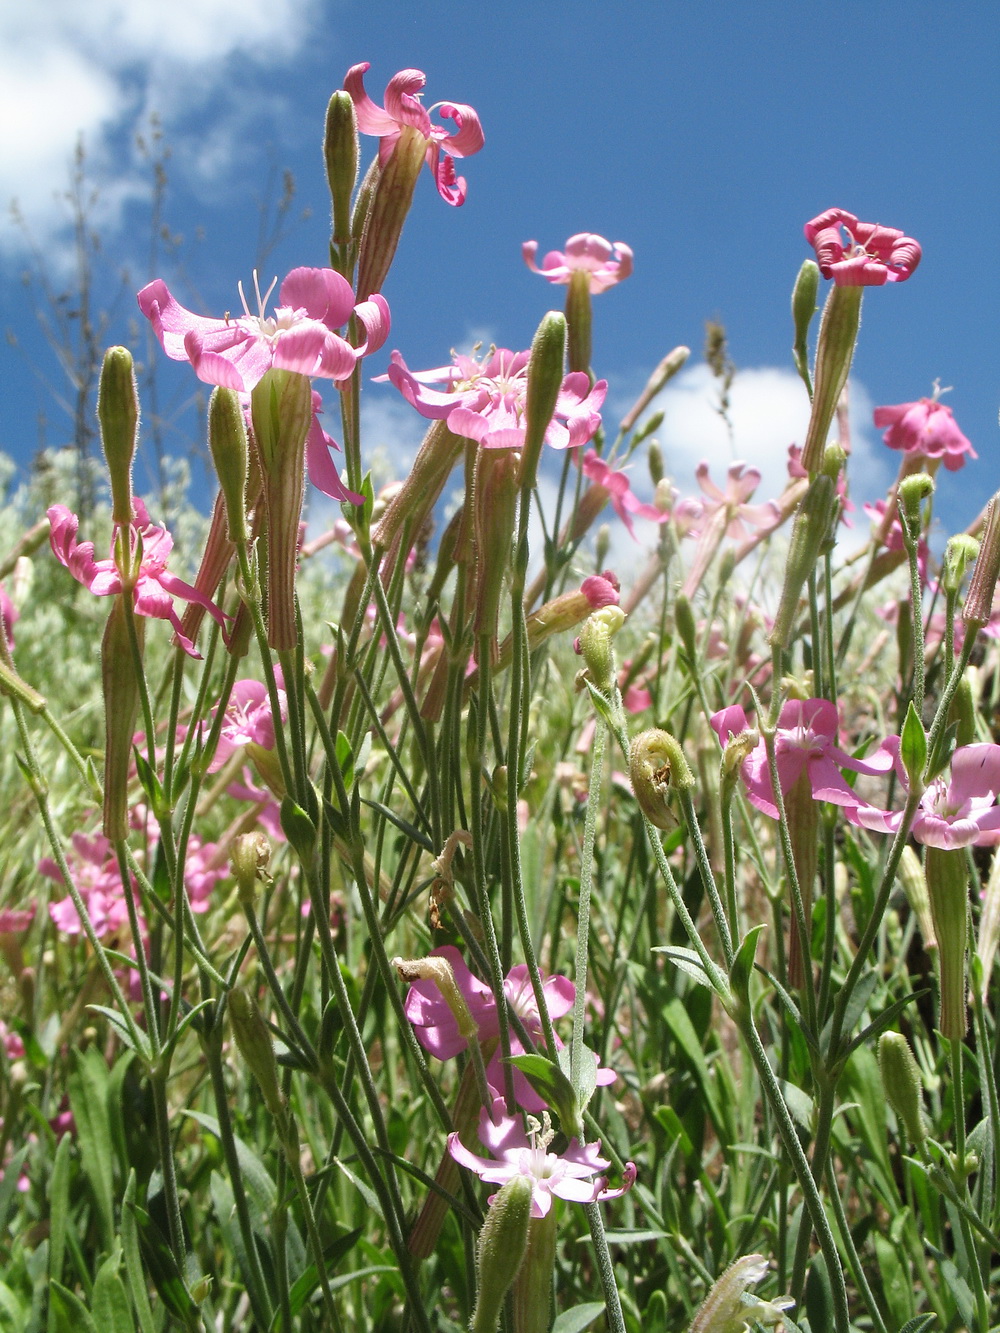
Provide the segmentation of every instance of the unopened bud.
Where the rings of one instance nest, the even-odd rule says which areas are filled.
[[[823,548],[829,537],[836,511],[836,485],[829,475],[820,472],[810,483],[794,519],[781,596],[769,639],[772,646],[787,648],[798,610],[798,605],[804,584],[815,568]]]
[[[593,612],[583,624],[579,638],[580,650],[585,662],[591,681],[597,689],[606,694],[611,690],[615,680],[616,670],[612,639],[624,623],[626,615],[618,605],[612,605]]]
[[[963,1040],[967,1028],[966,997],[966,949],[968,894],[968,868],[964,849],[950,850],[929,846],[925,850],[925,871],[932,915],[938,947],[940,1004],[939,1029],[947,1041]]]
[[[921,472],[903,478],[899,483],[897,489],[897,498],[900,511],[905,518],[910,532],[915,538],[921,526],[921,506],[924,500],[934,493],[934,483],[929,474]]]
[[[961,587],[968,565],[975,561],[981,545],[977,539],[963,533],[950,538],[946,546],[942,572],[942,583],[945,591],[949,593],[957,593]]]
[[[245,542],[248,536],[246,518],[246,492],[249,453],[244,413],[237,394],[233,389],[218,387],[212,393],[209,403],[209,445],[225,504],[229,539],[236,543]]]
[[[720,771],[720,792],[723,804],[727,804],[733,792],[739,784],[742,765],[759,743],[759,732],[753,728],[748,728],[730,737],[723,750]]]
[[[665,356],[654,370],[642,392],[620,424],[620,430],[623,434],[632,429],[641,414],[652,400],[683,367],[690,356],[690,349],[685,346],[678,346]]]
[[[977,733],[977,712],[972,683],[968,675],[964,675],[957,687],[949,709],[948,722],[956,726],[955,737],[956,746],[961,747],[971,744],[975,741]]]
[[[112,842],[123,841],[129,834],[128,782],[132,760],[132,742],[140,701],[140,693],[123,598],[119,595],[114,598],[104,633],[101,652],[103,693],[105,710],[105,755],[103,833]],[[133,615],[133,622],[141,656],[144,640],[145,620]]]
[[[903,1035],[895,1032],[884,1032],[878,1041],[878,1062],[886,1098],[911,1142],[917,1146],[923,1144],[926,1134],[923,1118],[922,1083],[919,1067],[907,1041]]]
[[[285,1100],[279,1085],[277,1063],[270,1031],[252,996],[242,986],[235,986],[228,992],[228,1007],[236,1044],[262,1094],[267,1109],[279,1120],[283,1120],[285,1112]]]
[[[653,500],[654,507],[662,513],[669,513],[673,506],[676,495],[676,491],[667,479],[662,477],[655,485]]]
[[[674,610],[675,626],[688,659],[690,665],[693,670],[697,659],[697,630],[690,599],[681,592],[675,597]]]
[[[525,407],[525,433],[521,464],[520,483],[522,488],[534,487],[538,462],[546,433],[551,423],[564,377],[567,329],[565,315],[551,310],[542,318],[533,339],[528,362]]]
[[[831,288],[823,313],[818,336],[814,376],[814,392],[812,410],[800,464],[812,475],[820,469],[830,427],[842,392],[847,382],[859,328],[863,287],[835,286]]]
[[[678,741],[671,734],[659,729],[650,729],[640,734],[631,742],[629,758],[629,776],[635,796],[644,814],[659,829],[670,830],[676,825],[669,803],[670,790],[683,790],[692,788],[696,782]]]
[[[475,465],[474,518],[476,561],[476,599],[474,626],[478,646],[480,636],[488,636],[495,661],[499,609],[509,566],[516,514],[518,461],[515,451],[479,449]]]
[[[518,1174],[505,1183],[494,1197],[481,1229],[477,1250],[477,1300],[470,1327],[472,1333],[495,1333],[501,1315],[504,1299],[520,1268],[526,1250],[533,1192],[531,1181],[527,1175]]]
[[[137,440],[139,417],[139,404],[132,356],[125,347],[116,346],[108,349],[103,360],[98,394],[97,409],[102,445],[110,476],[113,508],[112,519],[115,524],[128,525],[133,521],[131,471]]]
[[[836,483],[846,464],[848,454],[842,445],[838,442],[829,443],[823,453],[822,471]]]
[[[654,486],[658,488],[664,477],[664,470],[662,449],[657,440],[651,440],[647,450],[647,459],[650,476]]]
[[[994,851],[979,919],[976,954],[981,964],[980,973],[980,992],[985,1004],[989,990],[993,967],[1000,939],[1000,851]]]
[[[452,965],[445,956],[430,956],[422,959],[408,960],[398,957],[392,959],[391,964],[398,972],[402,980],[410,984],[424,980],[432,981],[437,987],[455,1019],[459,1033],[467,1042],[478,1040],[479,1032],[478,1026],[470,1011],[466,1000],[456,981]]]
[[[963,612],[963,619],[966,625],[980,627],[988,622],[992,613],[992,604],[1000,568],[1000,508],[995,495],[988,505],[980,549],[974,568]]]
[[[916,917],[925,950],[936,949],[937,945],[924,869],[919,857],[913,847],[907,846],[903,849],[897,871],[897,877],[903,889],[911,910]]]
[[[808,330],[817,311],[817,299],[820,275],[816,261],[806,259],[803,263],[796,278],[791,299],[791,308],[794,330],[793,355],[800,374],[805,380],[808,373]]]
[[[230,867],[237,884],[238,894],[241,904],[252,905],[255,898],[258,884],[268,879],[267,869],[270,861],[271,847],[269,840],[261,831],[238,835],[234,840],[230,860]]]
[[[602,566],[606,560],[611,542],[611,532],[610,525],[606,523],[599,526],[595,539],[595,558],[597,566]]]
[[[332,96],[327,108],[324,138],[324,155],[327,177],[332,203],[332,240],[335,245],[346,244],[351,237],[351,197],[357,180],[359,160],[359,144],[355,106],[350,94],[343,90],[337,90]]]

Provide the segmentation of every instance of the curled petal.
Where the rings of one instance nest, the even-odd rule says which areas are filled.
[[[425,86],[426,78],[423,72],[415,69],[403,69],[393,76],[387,86],[385,94],[385,111],[395,120],[397,129],[404,124],[411,126],[430,139],[432,130],[428,114],[417,96]]]
[[[473,155],[483,148],[485,140],[484,135],[478,115],[470,105],[447,102],[440,102],[431,111],[437,110],[441,117],[452,120],[455,125],[454,133],[449,133],[443,129],[431,131],[436,135],[444,135],[443,142],[448,154],[454,157],[464,157]]]
[[[322,323],[332,330],[346,324],[354,307],[354,292],[342,275],[331,269],[301,267],[290,271],[281,284],[279,298],[282,306],[304,311],[309,317]]]
[[[370,62],[363,62],[349,68],[344,80],[344,90],[348,92],[354,104],[358,128],[360,132],[375,136],[397,135],[399,131],[398,123],[386,110],[377,106],[369,97],[364,88],[363,77],[370,67]]]

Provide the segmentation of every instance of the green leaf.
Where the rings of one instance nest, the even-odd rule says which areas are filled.
[[[160,1229],[147,1212],[136,1204],[131,1202],[128,1207],[135,1219],[146,1268],[161,1299],[169,1312],[184,1325],[194,1328],[198,1319],[198,1309],[188,1290],[173,1253]]]
[[[853,1039],[848,1048],[847,1053],[849,1055],[860,1046],[869,1044],[885,1030],[894,1025],[899,1014],[911,1004],[929,994],[929,987],[921,990],[912,992],[879,1013],[866,1028]]]
[[[155,772],[137,746],[133,746],[133,752],[136,764],[137,773],[141,785],[149,801],[151,809],[156,816],[162,815],[163,807],[163,788]]]
[[[57,1326],[60,1332],[65,1329],[67,1333],[98,1333],[97,1326],[84,1304],[76,1294],[57,1282],[52,1282],[50,1289],[50,1299],[56,1311]]]
[[[912,785],[922,780],[927,758],[927,739],[923,725],[911,700],[909,704],[901,735],[900,756],[903,764]]]
[[[900,1329],[900,1333],[925,1333],[936,1320],[936,1315],[931,1313],[916,1316],[910,1320]]]
[[[6,1227],[7,1218],[17,1193],[17,1184],[22,1168],[30,1150],[30,1145],[26,1144],[5,1164],[2,1178],[0,1178],[0,1235]]]
[[[134,1042],[131,1030],[119,1011],[111,1007],[97,1004],[88,1004],[87,1009],[100,1014],[110,1023],[121,1040],[129,1049],[139,1054],[147,1064],[152,1060],[152,1053],[148,1037],[141,1029],[137,1029],[139,1038],[139,1046]]]
[[[678,946],[654,946],[651,951],[664,954],[678,969],[701,985],[713,990],[712,984],[702,965],[698,954],[693,950]]]
[[[872,967],[861,974],[846,1007],[841,1030],[845,1036],[849,1036],[862,1016],[879,982],[879,973]],[[821,1038],[821,1048],[826,1054],[829,1040],[832,1029],[833,1018],[832,1014],[823,1031]]]
[[[745,1004],[749,1004],[749,982],[753,969],[757,946],[760,935],[767,927],[761,923],[751,928],[741,941],[730,971],[730,983],[734,992]]]
[[[136,1196],[136,1179],[134,1170],[130,1172],[123,1198],[120,1233],[128,1287],[142,1333],[156,1333],[147,1290],[145,1273],[142,1266],[136,1223],[132,1207]]]
[[[552,1325],[551,1333],[581,1333],[592,1325],[597,1318],[605,1312],[605,1302],[589,1302],[564,1311],[559,1314]]]
[[[114,1239],[113,1162],[108,1104],[109,1072],[103,1054],[92,1045],[83,1053],[76,1052],[73,1070],[68,1078],[68,1092],[77,1130],[77,1139],[83,1171],[88,1180],[96,1203],[103,1247],[110,1252]]]
[[[118,1246],[101,1267],[95,1280],[91,1300],[91,1307],[97,1325],[102,1333],[134,1333],[135,1327],[127,1294],[119,1272],[122,1256],[121,1246]]]
[[[883,1293],[893,1324],[901,1325],[911,1317],[913,1308],[913,1284],[893,1242],[876,1228],[872,1236]]]
[[[510,1056],[509,1063],[523,1074],[540,1097],[558,1114],[563,1131],[570,1137],[581,1138],[583,1133],[576,1093],[568,1078],[560,1066],[539,1052]]]
[[[48,1200],[50,1221],[48,1267],[49,1282],[61,1281],[62,1273],[68,1212],[70,1161],[72,1149],[72,1134],[63,1134],[56,1149],[51,1177],[49,1183]],[[51,1310],[48,1327],[52,1328]]]

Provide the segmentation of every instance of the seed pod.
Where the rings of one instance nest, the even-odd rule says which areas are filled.
[[[128,782],[132,759],[132,742],[140,701],[140,694],[132,652],[123,598],[117,595],[114,600],[104,633],[101,653],[103,690],[105,710],[105,758],[103,828],[104,836],[113,842],[124,840],[129,832]],[[145,621],[139,617],[132,617],[141,655],[144,642]]]
[[[922,1082],[919,1067],[907,1041],[900,1033],[884,1032],[878,1041],[878,1061],[886,1098],[911,1142],[918,1147],[924,1142],[926,1133],[923,1121]]]
[[[820,469],[830,427],[843,389],[847,382],[859,329],[863,287],[835,286],[831,288],[823,313],[819,331],[814,372],[814,393],[812,410],[801,460],[802,467],[811,475]]]
[[[977,557],[963,611],[963,619],[966,625],[980,627],[989,621],[992,611],[993,598],[1000,570],[1000,506],[995,495],[987,508],[983,535],[979,553]]]
[[[252,996],[242,986],[235,986],[228,993],[228,1007],[236,1044],[260,1090],[268,1110],[279,1120],[284,1120],[285,1103],[278,1079],[277,1064],[270,1032]]]
[[[634,738],[630,747],[629,773],[634,793],[642,811],[656,827],[665,830],[673,829],[677,824],[669,805],[670,791],[688,789],[695,785],[695,780],[680,745],[674,737],[661,729],[651,729]]]

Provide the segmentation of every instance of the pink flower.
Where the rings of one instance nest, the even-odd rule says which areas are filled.
[[[366,301],[355,304],[353,291],[345,279],[333,270],[302,267],[292,270],[282,283],[274,316],[264,314],[274,283],[262,297],[254,274],[258,313],[252,315],[239,283],[243,315],[216,319],[197,316],[180,305],[159,278],[138,292],[138,305],[150,322],[168,358],[190,362],[199,380],[249,394],[271,367],[341,382],[349,379],[359,359],[381,347],[391,329],[388,305],[379,294]],[[353,313],[367,334],[360,346],[354,347],[334,331],[347,323]]]
[[[957,748],[952,757],[950,780],[943,774],[931,783],[923,794],[910,831],[915,840],[925,845],[947,850],[973,846],[991,846],[1000,843],[1000,809],[995,802],[1000,789],[1000,745],[978,743]],[[901,812],[887,812],[862,804],[845,812],[850,822],[878,832],[895,833],[901,821]]]
[[[253,679],[244,679],[235,682],[226,710],[217,748],[209,767],[209,771],[217,771],[237,751],[244,748],[273,751],[275,747],[275,735],[273,715],[267,685]],[[287,703],[280,668],[275,668],[282,720],[287,720]]]
[[[867,503],[863,506],[865,514],[872,520],[874,538],[890,551],[901,552],[906,551],[902,527],[898,516],[894,518],[885,532],[885,520],[887,509],[887,503],[883,498],[872,503]],[[925,538],[921,536],[918,540],[917,555],[918,568],[922,585],[926,587],[928,579],[928,565],[930,557],[930,549]]]
[[[896,765],[897,745],[887,742],[881,746],[865,761],[854,759],[837,746],[838,720],[836,706],[825,699],[789,700],[782,706],[775,741],[776,760],[782,794],[786,796],[803,772],[807,775],[814,799],[849,807],[858,806],[859,799],[840,773],[842,768],[868,775],[885,774]],[[764,742],[762,738],[740,768],[751,804],[772,818],[778,817]],[[731,706],[713,715],[709,721],[724,745],[734,736],[748,729],[748,719],[742,707]]]
[[[33,904],[30,908],[24,909],[5,908],[0,910],[0,935],[10,935],[22,933],[30,928],[35,916],[35,907]]]
[[[212,891],[217,883],[229,877],[230,873],[226,854],[221,854],[217,843],[203,843],[196,835],[192,835],[188,842],[184,868],[184,881],[191,909],[195,913],[208,912]]]
[[[256,819],[261,828],[274,843],[281,843],[285,841],[285,836],[280,820],[280,807],[271,792],[265,788],[259,788],[253,784],[250,768],[244,767],[242,771],[243,781],[230,783],[225,790],[234,800],[243,801],[256,805]]]
[[[165,619],[172,625],[178,642],[191,657],[200,657],[190,639],[183,634],[180,620],[174,608],[174,596],[201,606],[224,628],[226,616],[211,600],[192,586],[166,570],[166,564],[174,542],[165,528],[152,524],[143,500],[136,498],[133,503],[135,519],[131,526],[132,550],[141,551],[141,562],[133,590],[135,613],[142,616]],[[121,593],[123,586],[121,575],[113,558],[95,561],[93,542],[76,542],[79,519],[64,505],[54,505],[47,510],[50,523],[50,544],[57,559],[69,569],[74,578],[99,597]]]
[[[72,835],[72,846],[67,858],[74,882],[86,906],[96,933],[100,939],[112,939],[128,929],[128,913],[116,856],[110,841],[98,832],[89,836],[79,832]],[[83,928],[71,895],[57,902],[50,902],[48,911],[52,920],[59,929],[69,935],[82,934]],[[64,883],[59,867],[49,858],[43,858],[38,865],[40,873],[60,884]]]
[[[874,423],[878,428],[887,427],[883,438],[885,444],[891,448],[942,461],[947,470],[956,471],[964,465],[966,453],[972,459],[979,458],[970,442],[959,429],[950,408],[935,399],[925,397],[915,402],[876,408],[874,412]]]
[[[531,270],[544,276],[553,284],[568,284],[574,271],[588,272],[590,276],[589,290],[593,294],[601,293],[631,275],[633,268],[633,251],[622,242],[611,243],[597,234],[581,233],[568,238],[564,252],[552,250],[546,254],[539,269],[534,261],[539,246],[536,241],[525,241],[522,246],[523,259]]]
[[[426,162],[434,177],[439,194],[449,205],[458,206],[464,203],[467,191],[466,180],[455,173],[454,159],[474,155],[484,146],[484,135],[478,116],[470,105],[441,101],[425,110],[419,98],[427,79],[422,71],[411,69],[402,70],[393,76],[386,88],[383,108],[378,107],[368,96],[364,88],[363,77],[370,67],[369,61],[351,67],[345,76],[344,87],[354,103],[359,131],[380,138],[379,161],[384,168],[395,147],[404,125],[412,126],[427,139]],[[454,132],[431,122],[430,115],[435,111],[455,124]]]
[[[8,645],[13,648],[14,644],[13,631],[13,625],[19,618],[20,614],[13,604],[4,588],[0,585],[0,617]]]
[[[775,525],[780,517],[780,510],[774,500],[753,506],[748,503],[761,480],[760,471],[742,462],[735,462],[728,468],[725,489],[721,489],[711,478],[708,462],[703,460],[696,469],[696,480],[707,500],[700,502],[702,507],[696,535],[701,536],[712,519],[724,523],[724,534],[737,541],[746,541],[755,529],[766,530]]]
[[[837,286],[866,286],[905,281],[917,269],[922,253],[919,243],[895,229],[859,221],[855,216],[841,209],[831,208],[807,223],[804,228],[806,239],[815,249],[820,270],[825,278],[832,278]]]
[[[411,984],[403,1007],[419,1041],[429,1053],[442,1060],[453,1057],[466,1048],[466,1039],[460,1034],[454,1014],[433,981],[421,980]],[[432,955],[446,958],[451,965],[456,982],[478,1027],[480,1043],[497,1042],[500,1032],[496,1004],[491,989],[471,972],[457,947],[446,945],[432,951]],[[526,965],[520,964],[511,969],[504,981],[504,991],[509,1008],[518,1016],[530,1038],[540,1038],[542,1030],[541,1020]],[[557,1020],[573,1008],[574,986],[566,977],[556,974],[543,979],[543,989],[550,1017]],[[530,1111],[545,1109],[545,1104],[521,1073],[514,1070],[514,1088],[519,1105]],[[487,1079],[492,1087],[499,1088],[504,1084],[500,1050],[498,1046],[487,1063]],[[597,1083],[604,1086],[617,1078],[612,1070],[598,1069]],[[525,1049],[516,1034],[512,1032],[510,1038],[512,1054],[521,1054]]]
[[[483,1180],[501,1185],[522,1174],[532,1182],[531,1216],[541,1218],[549,1214],[554,1196],[585,1204],[622,1196],[634,1183],[637,1173],[634,1163],[626,1164],[622,1187],[609,1190],[604,1173],[611,1163],[600,1156],[600,1140],[584,1145],[573,1138],[562,1154],[549,1153],[548,1146],[553,1136],[551,1131],[531,1123],[530,1138],[518,1120],[505,1116],[502,1099],[494,1103],[492,1120],[484,1107],[480,1117],[479,1137],[493,1155],[492,1159],[478,1157],[463,1145],[458,1133],[449,1134],[448,1149],[454,1160],[480,1176]]]
[[[477,441],[485,448],[522,448],[525,436],[524,420],[529,352],[514,353],[507,349],[494,349],[483,362],[455,353],[453,365],[418,373],[410,372],[398,351],[393,352],[387,377],[422,417],[446,421],[453,434]],[[552,420],[546,431],[545,440],[552,448],[563,449],[585,445],[602,424],[599,411],[607,390],[607,381],[600,380],[591,388],[588,374],[574,371],[564,378]],[[443,390],[427,387],[436,384],[446,385]]]
[[[584,456],[582,464],[583,473],[598,487],[607,492],[615,510],[625,525],[631,537],[636,540],[632,518],[633,514],[661,524],[669,520],[669,513],[658,509],[655,505],[641,502],[630,489],[628,478],[624,469],[613,469],[590,448]]]

